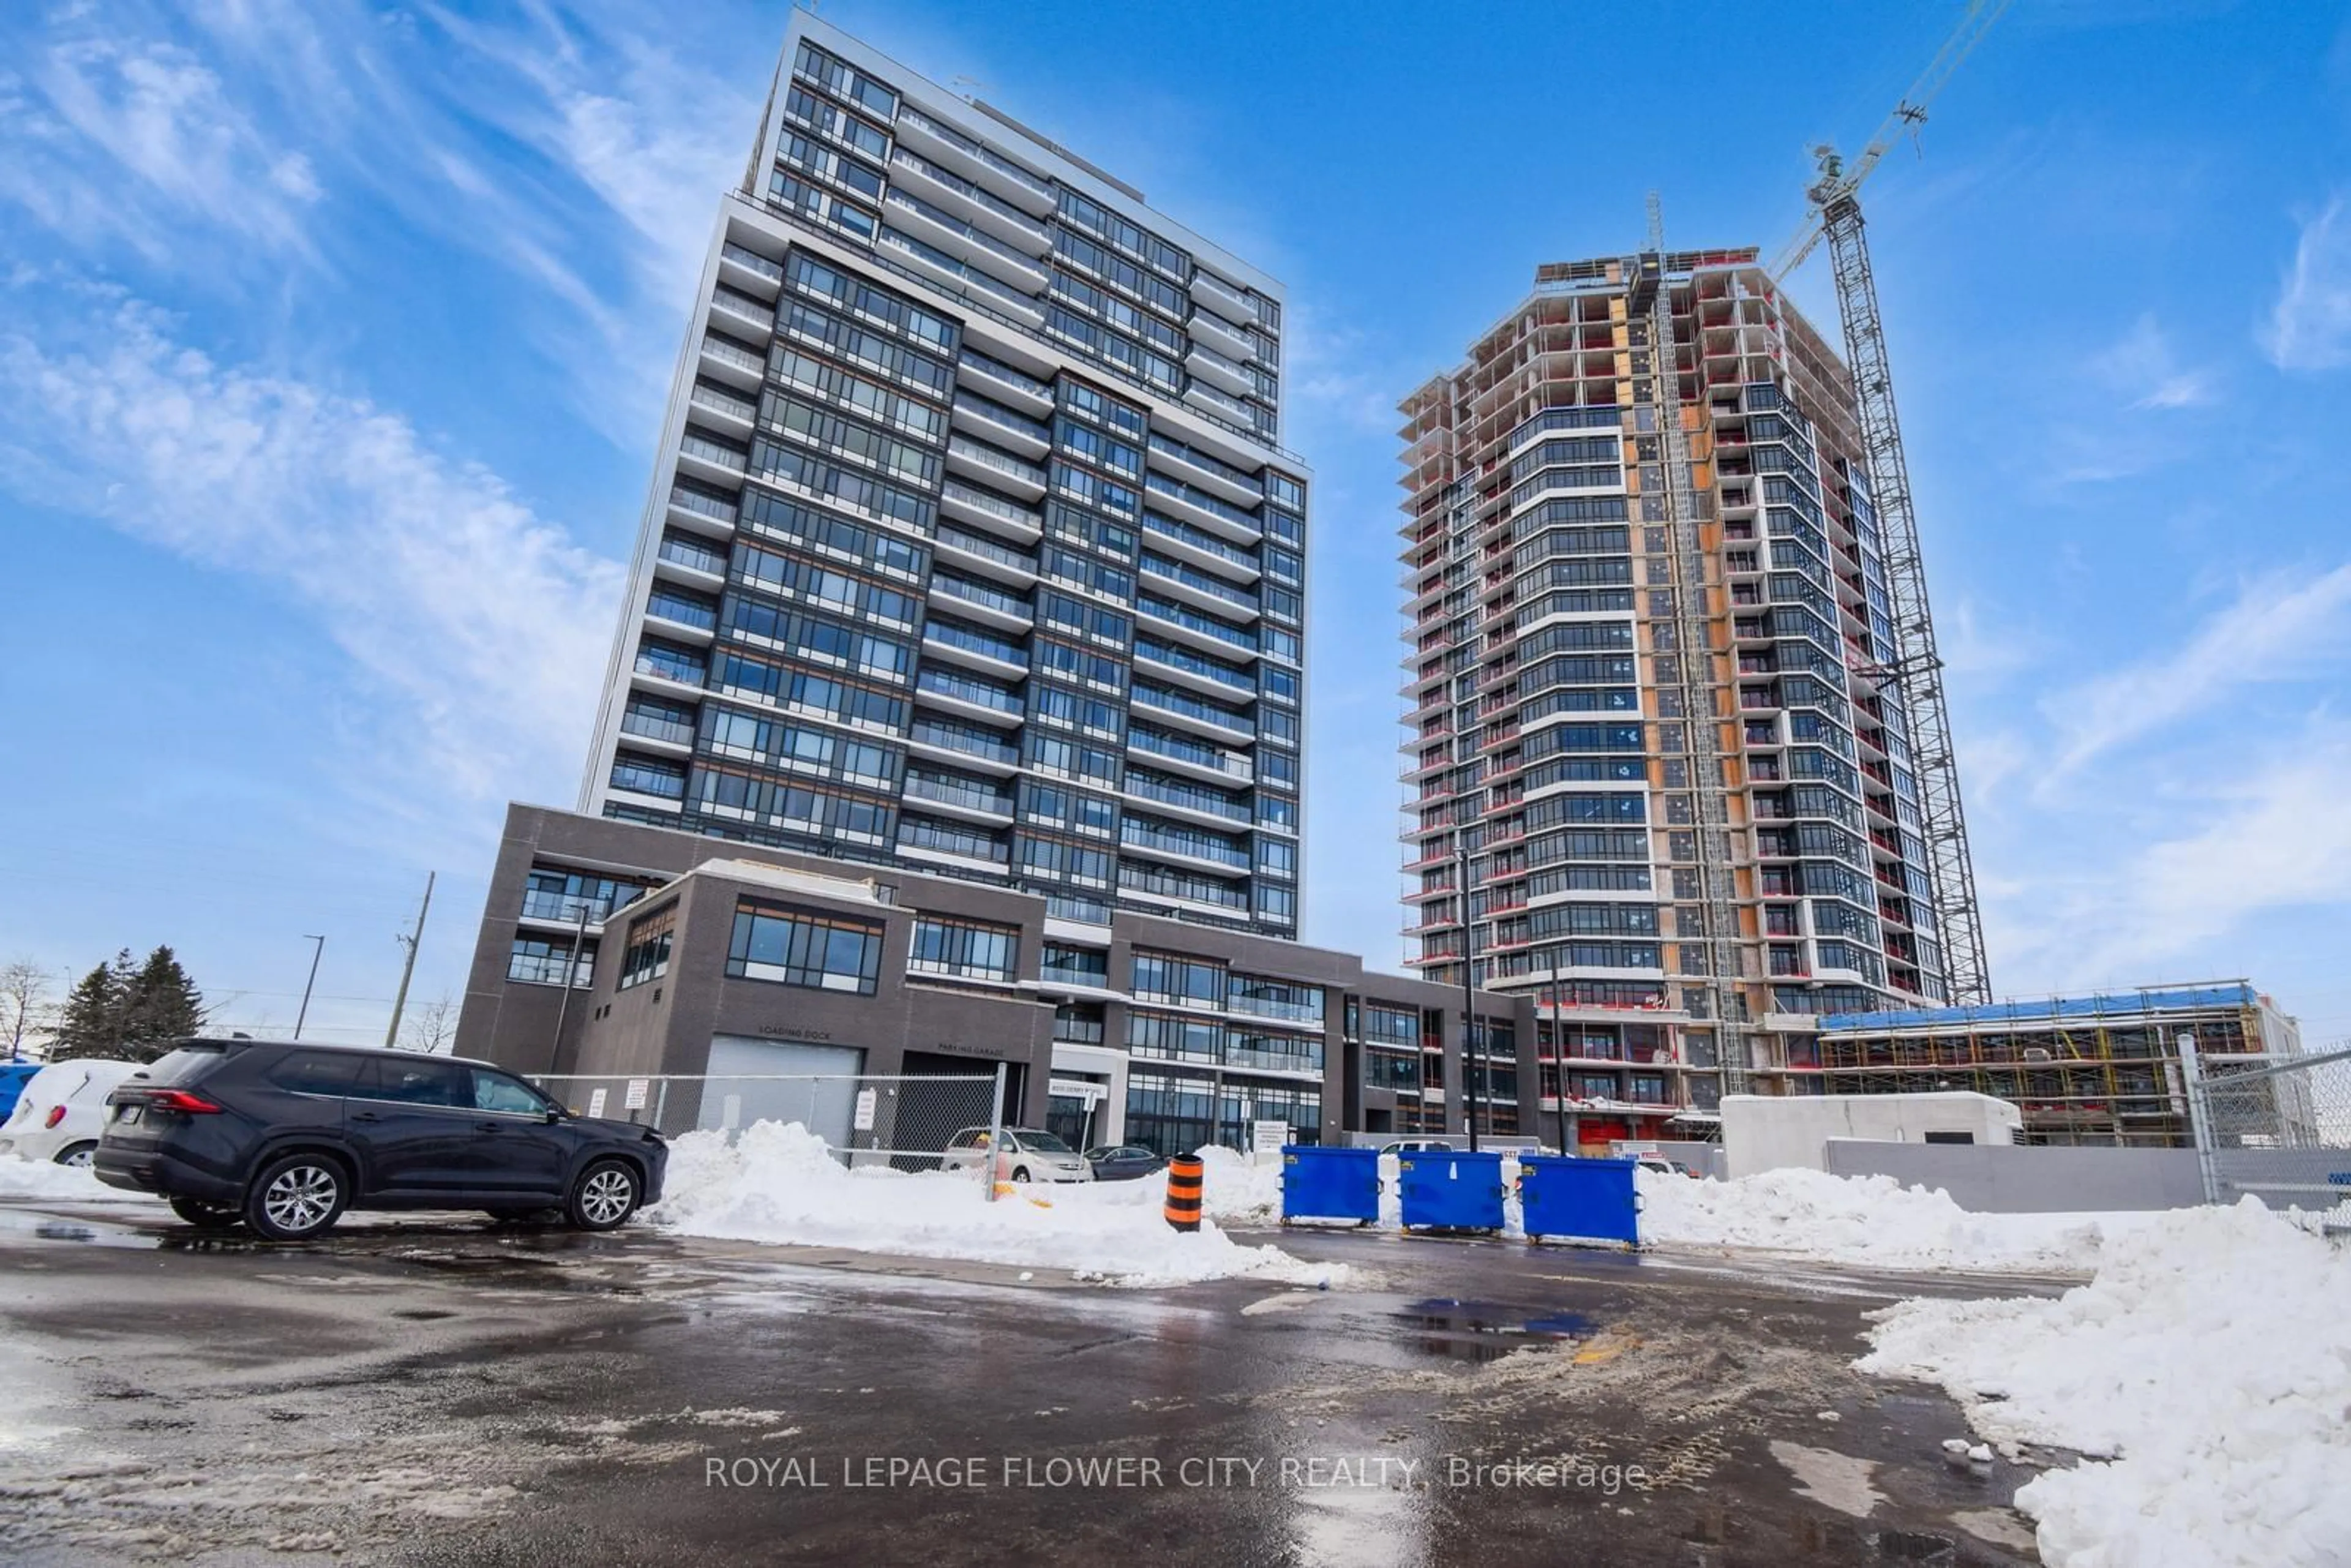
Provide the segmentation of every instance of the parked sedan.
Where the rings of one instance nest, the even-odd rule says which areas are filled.
[[[576,1228],[611,1230],[661,1195],[668,1148],[650,1127],[572,1114],[529,1083],[488,1063],[412,1052],[266,1041],[193,1040],[122,1082],[107,1099],[110,1111],[93,1166],[107,1185],[164,1196],[183,1219],[205,1229],[243,1224],[270,1240],[298,1240],[322,1234],[347,1209],[481,1209],[501,1218],[559,1209]]]
[[[1006,1127],[997,1134],[994,1167],[995,1181],[1071,1183],[1095,1179],[1089,1163],[1055,1134],[1038,1129]],[[943,1162],[946,1168],[979,1169],[987,1162],[991,1135],[989,1128],[977,1127],[961,1130],[948,1145]]]
[[[1157,1173],[1167,1165],[1165,1157],[1139,1145],[1100,1146],[1087,1151],[1084,1156],[1096,1181],[1136,1179]]]
[[[90,1164],[107,1117],[106,1095],[138,1069],[135,1063],[99,1059],[78,1059],[44,1066],[26,1082],[5,1126],[0,1126],[0,1155],[13,1155],[23,1159],[85,1167]]]

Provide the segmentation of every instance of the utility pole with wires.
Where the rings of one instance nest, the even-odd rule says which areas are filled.
[[[428,880],[415,924],[412,931],[395,936],[395,940],[406,948],[403,968],[394,999],[391,1019],[385,1039],[385,1049],[394,1049],[414,967],[437,873],[428,872]]]

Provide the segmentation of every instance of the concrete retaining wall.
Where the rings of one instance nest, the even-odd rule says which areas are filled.
[[[2192,1150],[2072,1146],[1932,1145],[1833,1138],[1826,1141],[1826,1170],[1839,1176],[1886,1175],[1905,1184],[1945,1190],[1960,1207],[1976,1212],[2035,1212],[2152,1210],[2197,1206],[2204,1200],[2196,1154]]]

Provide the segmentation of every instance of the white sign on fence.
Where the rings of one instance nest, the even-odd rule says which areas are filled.
[[[855,1100],[852,1124],[853,1131],[871,1132],[874,1126],[878,1096],[877,1090],[869,1087],[860,1090]]]
[[[604,1113],[607,1101],[608,1090],[600,1087],[590,1092],[587,1115],[591,1118],[601,1118]]]
[[[651,1079],[632,1078],[628,1081],[624,1101],[624,1109],[633,1111],[644,1108],[649,1097]]]
[[[1264,1164],[1279,1157],[1280,1149],[1290,1141],[1290,1127],[1285,1121],[1259,1120],[1251,1124],[1251,1145],[1254,1163]]]

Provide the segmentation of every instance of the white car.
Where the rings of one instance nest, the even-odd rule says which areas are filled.
[[[1081,1183],[1095,1180],[1090,1163],[1054,1134],[1038,1129],[1007,1127],[1000,1130],[995,1162],[995,1180],[1016,1182]],[[990,1134],[987,1127],[963,1129],[949,1144],[943,1162],[946,1168],[977,1169],[985,1161]]]
[[[0,1129],[0,1155],[77,1166],[88,1166],[94,1153],[107,1116],[106,1095],[138,1071],[140,1063],[103,1060],[74,1060],[46,1066],[26,1082],[12,1115]]]

